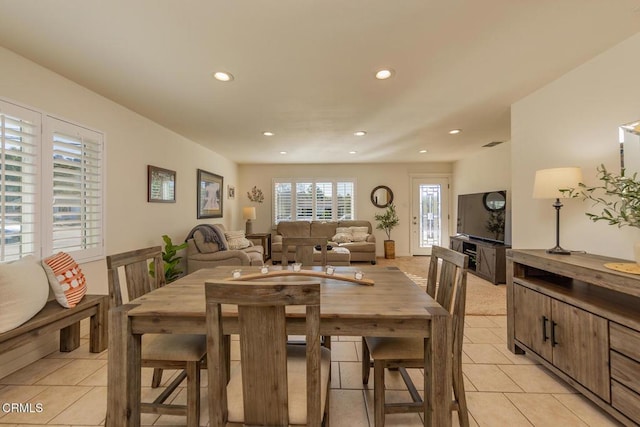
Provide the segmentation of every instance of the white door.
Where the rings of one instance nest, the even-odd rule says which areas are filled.
[[[449,214],[448,210],[449,184],[447,178],[420,178],[414,177],[412,181],[412,200],[411,237],[412,255],[430,255],[432,245],[447,246],[449,226],[448,222]]]

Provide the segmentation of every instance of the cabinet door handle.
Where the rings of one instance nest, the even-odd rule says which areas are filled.
[[[556,340],[556,329],[557,323],[553,321],[551,323],[551,343],[552,347],[554,347],[559,344],[558,343]]]
[[[542,328],[543,342],[546,342],[549,338],[547,334],[547,323],[549,319],[545,316],[542,316]]]

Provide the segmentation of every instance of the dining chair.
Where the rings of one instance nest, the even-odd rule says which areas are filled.
[[[287,267],[288,263],[287,255],[289,246],[295,246],[295,262],[300,263],[304,266],[313,266],[314,264],[313,256],[315,247],[320,246],[321,259],[320,260],[320,265],[325,266],[327,265],[328,237],[282,237],[282,265]]]
[[[424,368],[424,339],[415,338],[362,337],[362,351],[363,355],[362,370],[363,384],[367,384],[371,366],[374,366],[374,414],[376,426],[383,426],[385,414],[419,412],[424,411],[424,403],[405,368]],[[468,260],[468,256],[443,247],[433,246],[430,260],[426,292],[451,313],[453,335],[451,352],[453,371],[453,393],[452,410],[457,410],[460,426],[469,427],[469,422],[464,387],[462,369],[462,353]],[[385,403],[385,369],[397,368],[412,398],[412,403]]]
[[[328,427],[329,415],[329,391],[330,351],[320,345],[320,281],[293,282],[289,281],[267,282],[209,280],[205,282],[207,327],[209,407],[210,425],[217,427],[232,423],[275,426],[300,425],[321,426],[324,413],[324,425]],[[237,305],[237,321],[240,343],[240,367],[236,366],[227,374],[226,353],[224,338],[227,320],[222,318],[221,304]],[[303,319],[307,345],[287,345],[285,309],[290,306],[303,306],[307,308],[295,320],[298,325]],[[234,319],[229,319],[231,324],[236,324]]]
[[[189,427],[199,426],[200,406],[200,370],[205,360],[206,352],[206,335],[170,334],[148,334],[142,336],[141,366],[155,368],[151,387],[158,387],[161,382],[161,369],[181,369],[180,373],[152,403],[141,403],[140,412],[167,415],[185,415]],[[157,246],[106,256],[110,302],[112,308],[123,304],[123,286],[120,279],[124,277],[124,290],[128,300],[132,300],[165,285],[164,271],[162,259],[162,250],[160,246]],[[186,377],[187,405],[169,404],[164,403]],[[161,272],[152,278],[149,273],[149,263],[153,263],[155,272]]]

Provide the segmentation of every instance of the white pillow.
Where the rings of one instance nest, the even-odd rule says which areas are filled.
[[[47,301],[49,293],[49,286],[46,275],[40,263],[32,256],[26,256],[17,261],[0,264],[0,333],[16,328],[30,319],[44,307]]]
[[[368,227],[364,226],[362,227],[358,227],[354,226],[352,227],[348,227],[351,229],[352,237],[352,241],[355,242],[359,242],[366,241],[369,235],[368,231]]]
[[[346,227],[337,227],[336,230],[336,234],[330,239],[334,242],[339,243],[348,243],[352,241],[352,234],[350,228]]]
[[[224,233],[228,244],[228,248],[232,250],[243,249],[251,246],[251,242],[245,238],[245,231],[229,231]]]

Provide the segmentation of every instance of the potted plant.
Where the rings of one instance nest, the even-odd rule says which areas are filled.
[[[394,204],[389,204],[383,214],[376,214],[374,217],[378,223],[376,227],[377,229],[384,230],[387,235],[387,240],[384,241],[384,251],[386,259],[395,259],[395,241],[391,239],[391,230],[399,224],[399,219],[396,213],[395,206]]]
[[[586,200],[594,201],[594,205],[602,206],[601,214],[585,213],[593,221],[606,221],[610,225],[615,225],[619,227],[628,226],[640,228],[640,183],[635,172],[631,177],[625,176],[624,168],[619,176],[609,172],[602,163],[597,169],[597,175],[602,185],[590,187],[582,183],[579,184],[579,190],[569,191],[573,197],[581,197]],[[640,242],[635,244],[634,251],[636,262],[640,265]]]
[[[182,257],[176,256],[178,251],[187,248],[187,243],[185,242],[179,245],[174,245],[170,237],[164,234],[162,237],[165,243],[165,249],[162,253],[164,270],[165,280],[167,284],[177,280],[182,275],[183,271],[178,264]],[[151,263],[149,267],[149,274],[155,278],[154,263]]]

